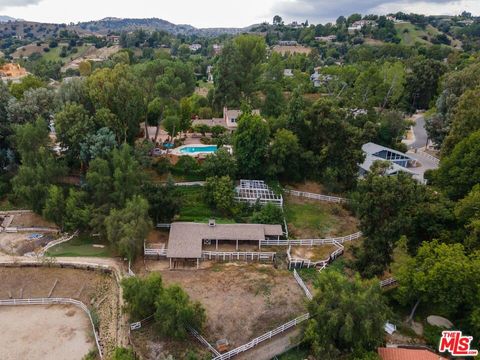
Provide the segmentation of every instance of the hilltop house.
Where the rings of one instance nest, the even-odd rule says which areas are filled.
[[[265,240],[274,239],[279,239],[283,234],[283,228],[279,225],[249,224],[216,224],[215,220],[211,220],[208,224],[185,222],[180,222],[172,223],[171,225],[166,256],[170,263],[170,268],[174,268],[180,265],[184,266],[190,264],[199,267],[199,262],[203,259],[213,259],[233,260],[237,259],[236,257],[244,256],[246,260],[257,258],[259,260],[263,260],[262,256],[266,256],[265,260],[273,260],[273,255],[270,253],[261,254],[261,242]],[[260,252],[248,252],[238,253],[240,246],[252,246],[258,249]],[[229,251],[222,250],[218,246],[227,248]],[[236,256],[232,251],[237,252]]]
[[[360,21],[356,21],[349,26],[348,28],[348,32],[350,33],[354,33],[357,31],[363,30],[361,29],[368,26],[376,27],[377,25],[376,21],[372,20],[358,20]]]
[[[396,175],[401,172],[407,173],[412,176],[418,176],[418,174],[409,169],[416,164],[416,160],[410,157],[406,154],[374,143],[367,143],[362,146],[362,149],[365,155],[365,159],[363,163],[359,165],[360,176],[363,176],[369,172],[375,161],[388,161],[391,165],[385,174],[388,176]]]
[[[330,81],[333,80],[333,76],[332,75],[328,75],[320,74],[319,72],[319,68],[316,68],[314,72],[310,77],[310,79],[312,82],[314,87],[319,87],[324,84],[326,84]]]
[[[120,36],[114,35],[111,35],[107,36],[107,41],[112,43],[116,45],[120,43]]]

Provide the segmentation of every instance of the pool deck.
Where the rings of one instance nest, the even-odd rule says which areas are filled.
[[[200,151],[196,152],[182,152],[181,150],[185,148],[193,148],[191,147],[198,148],[207,148],[211,149],[213,145],[196,144],[194,144],[189,145],[184,145],[176,148],[170,151],[170,154],[178,156],[183,156],[187,155],[189,156],[196,157],[200,155],[207,155],[211,154],[215,152],[210,150],[204,152]]]

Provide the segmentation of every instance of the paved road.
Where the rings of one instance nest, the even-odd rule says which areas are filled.
[[[414,124],[413,130],[415,137],[415,141],[407,147],[410,149],[415,149],[422,148],[426,146],[428,140],[428,136],[425,127],[425,117],[422,115],[414,115],[414,119],[416,119],[415,126]]]

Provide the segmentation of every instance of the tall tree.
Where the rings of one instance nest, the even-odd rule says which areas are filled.
[[[238,122],[238,127],[234,135],[234,147],[240,175],[253,178],[261,178],[265,171],[266,158],[268,149],[269,137],[269,130],[268,125],[260,116],[244,113],[240,118]]]
[[[141,250],[145,239],[152,226],[151,221],[148,215],[148,210],[149,206],[146,200],[139,196],[135,196],[126,202],[125,208],[121,209],[113,209],[105,220],[106,231],[108,240],[112,245],[122,256],[126,257],[130,260],[134,260]]]
[[[311,317],[305,330],[304,339],[310,346],[314,355],[326,359],[336,359],[347,353],[353,353],[358,356],[365,352],[375,350],[384,340],[384,325],[390,313],[377,281],[362,281],[358,275],[351,280],[336,271],[326,271],[318,275],[314,282],[315,292],[314,298],[307,306]]]

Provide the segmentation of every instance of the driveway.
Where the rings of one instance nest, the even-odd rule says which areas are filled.
[[[427,130],[426,132],[425,125],[425,118],[423,114],[416,114],[411,118],[415,121],[415,125],[413,127],[413,131],[415,138],[415,140],[407,147],[410,149],[416,149],[423,148],[427,145],[428,137]]]

